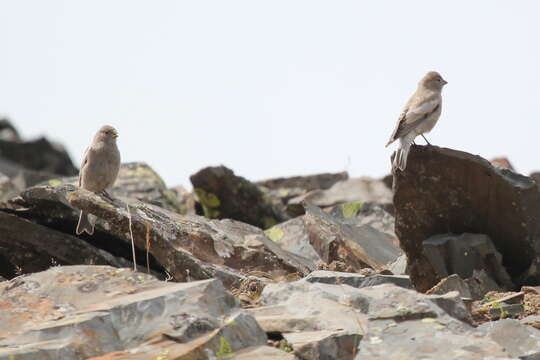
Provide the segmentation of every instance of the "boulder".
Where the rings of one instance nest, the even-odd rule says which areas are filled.
[[[69,185],[59,186],[37,186],[26,190],[10,204],[16,211],[17,215],[66,233],[73,233],[77,222],[79,209],[83,209],[99,218],[96,224],[96,231],[93,236],[82,236],[85,240],[115,255],[131,259],[132,255],[131,245],[133,240],[136,250],[137,263],[143,266],[147,265],[159,272],[168,272],[176,281],[198,280],[216,277],[222,280],[226,286],[230,287],[244,278],[242,274],[254,271],[285,274],[294,273],[306,274],[310,271],[301,257],[287,252],[274,243],[258,228],[245,224],[228,220],[209,220],[203,217],[177,214],[156,206],[128,198],[116,199],[112,202],[85,190]]]
[[[494,246],[489,236],[482,234],[475,234],[465,233],[460,235],[450,234],[443,234],[432,236],[423,242],[424,254],[434,269],[438,278],[443,278],[455,273],[464,279],[472,277],[474,270],[485,270],[488,276],[492,279],[503,289],[510,290],[513,286],[509,276],[502,264],[502,258],[500,254]]]
[[[368,287],[383,284],[392,284],[406,288],[412,288],[412,285],[408,276],[398,275],[385,275],[377,274],[368,276],[359,274],[351,273],[327,271],[320,270],[318,271],[314,271],[304,278],[306,281],[314,283],[321,283],[337,285],[347,285],[358,288]]]
[[[501,346],[505,348],[509,356],[524,359],[528,359],[532,360],[540,357],[540,330],[534,328],[530,326],[521,325],[518,320],[510,319],[503,319],[496,321],[487,323],[480,325],[478,329],[482,332],[489,338]]]
[[[321,283],[312,283],[304,279],[296,282],[266,285],[261,296],[261,307],[248,310],[268,334],[279,334],[290,343],[294,353],[299,359],[407,359],[451,359],[496,357],[506,357],[504,348],[491,339],[484,339],[483,334],[470,325],[471,317],[456,292],[437,296],[423,294],[390,284],[366,287],[359,289],[346,285],[336,285]]]
[[[535,259],[540,248],[538,238],[540,227],[540,196],[535,183],[531,178],[517,174],[509,170],[492,166],[486,159],[463,152],[434,146],[416,146],[412,145],[407,167],[405,171],[395,171],[393,183],[396,224],[395,229],[408,259],[408,267],[413,284],[420,291],[427,291],[440,280],[431,264],[424,254],[423,241],[434,235],[449,233],[459,234],[466,233],[478,233],[488,235],[501,255],[504,266],[514,282],[523,281],[522,275],[526,273],[529,278],[539,277],[540,271],[528,271]]]
[[[355,202],[374,202],[382,204],[390,204],[392,200],[392,193],[383,180],[364,177],[362,178],[353,178],[337,182],[330,189],[319,189],[311,191],[306,194],[298,196],[288,201],[287,210],[290,214],[296,214],[301,215],[301,207],[303,202],[308,202],[319,207],[324,208],[346,203]]]
[[[190,177],[197,198],[201,205],[206,217],[212,219],[222,219],[226,218],[240,221],[265,229],[285,220],[289,217],[277,208],[270,199],[266,199],[260,188],[255,184],[239,176],[235,175],[233,171],[223,166],[218,167],[206,167]]]
[[[66,265],[90,264],[97,265],[109,265],[117,267],[133,267],[132,262],[121,257],[116,257],[103,250],[96,247],[75,236],[66,234],[29,221],[11,214],[0,211],[0,259],[0,274],[7,278],[12,278],[18,275],[48,270],[51,266]]]
[[[381,270],[386,265],[396,260],[401,253],[396,237],[390,229],[391,216],[379,208],[380,212],[370,211],[363,212],[357,202],[348,207],[340,207],[337,217],[331,214],[337,211],[326,212],[316,206],[305,202],[305,215],[277,225],[266,231],[269,237],[284,249],[292,253],[303,256],[311,261],[310,269],[313,270],[323,264],[329,265],[337,261],[342,262],[353,271],[358,271],[363,268],[370,267],[376,270]]]
[[[3,295],[1,307],[11,310],[0,312],[0,320],[3,325],[0,331],[0,359],[60,359],[64,360],[95,359],[155,359],[166,355],[170,358],[200,358],[233,357],[236,351],[266,344],[266,335],[250,315],[240,310],[236,301],[223,287],[217,279],[186,283],[161,282],[149,275],[105,266],[70,266],[53,268],[47,271],[21,277],[12,281],[0,283],[0,291]]]
[[[6,141],[17,142],[22,141],[22,140],[17,130],[9,120],[4,118],[5,119],[0,119],[0,140]]]
[[[0,157],[17,164],[26,169],[42,172],[65,176],[69,176],[77,174],[78,170],[74,165],[71,159],[64,148],[59,144],[50,142],[45,137],[30,141],[12,141],[0,140]]]
[[[301,189],[305,191],[309,191],[321,189],[328,189],[333,186],[336,182],[347,180],[349,177],[347,172],[342,172],[338,173],[326,173],[313,175],[282,178],[277,178],[259,181],[256,184],[271,190]]]

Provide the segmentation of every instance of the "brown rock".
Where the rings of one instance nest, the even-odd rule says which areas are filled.
[[[421,291],[426,291],[439,281],[432,266],[423,254],[423,241],[433,235],[452,232],[458,234],[469,232],[488,234],[503,257],[503,263],[507,270],[515,281],[528,270],[537,255],[535,249],[539,249],[538,235],[540,231],[540,196],[535,183],[531,178],[517,174],[509,170],[494,167],[486,160],[468,153],[432,146],[412,146],[406,171],[396,171],[394,175],[394,204],[396,211],[396,233],[408,258],[408,266],[413,284]],[[539,275],[530,272],[529,276]]]
[[[270,200],[266,198],[261,190],[258,186],[242,177],[235,175],[233,171],[223,166],[218,167],[206,167],[190,177],[196,195],[202,207],[206,217],[212,219],[222,219],[226,218],[240,221],[265,229],[285,220],[289,217],[286,214],[281,212],[274,206]]]

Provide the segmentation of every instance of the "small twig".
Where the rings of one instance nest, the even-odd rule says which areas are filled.
[[[150,273],[149,253],[151,244],[150,239],[150,235],[151,225],[150,223],[146,223],[146,257],[147,273]]]
[[[135,251],[134,239],[132,231],[132,222],[131,215],[130,211],[129,204],[126,204],[127,211],[128,213],[129,226],[130,238],[131,236],[132,249],[133,263],[135,273],[137,271],[137,267]]]

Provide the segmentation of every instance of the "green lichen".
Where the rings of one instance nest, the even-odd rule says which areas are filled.
[[[351,218],[357,215],[359,211],[362,207],[363,203],[359,201],[355,201],[357,202],[351,202],[343,204],[341,206],[342,215],[346,218]]]
[[[53,187],[61,185],[64,183],[59,179],[50,179],[48,182],[48,184],[51,186],[55,186]]]
[[[262,219],[263,227],[264,229],[268,229],[274,226],[278,223],[273,217],[265,216]]]
[[[164,349],[159,356],[156,357],[155,360],[168,360],[168,355],[170,354],[170,350],[168,349]]]
[[[283,230],[277,227],[272,227],[266,230],[265,231],[266,234],[272,241],[277,242],[281,242],[279,241],[283,238],[284,234]]]
[[[220,358],[222,359],[233,358],[235,355],[228,341],[222,336],[220,338],[220,348],[216,355]]]
[[[203,209],[205,217],[212,219],[215,218],[219,218],[220,214],[219,210],[215,209],[221,205],[219,198],[215,194],[207,192],[201,188],[195,188],[194,191]]]
[[[293,352],[293,347],[288,343],[283,341],[279,345],[279,349],[286,352]]]

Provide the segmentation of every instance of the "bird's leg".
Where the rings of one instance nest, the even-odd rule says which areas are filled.
[[[431,146],[431,145],[428,140],[427,140],[423,134],[421,134],[421,135],[429,146]]]

